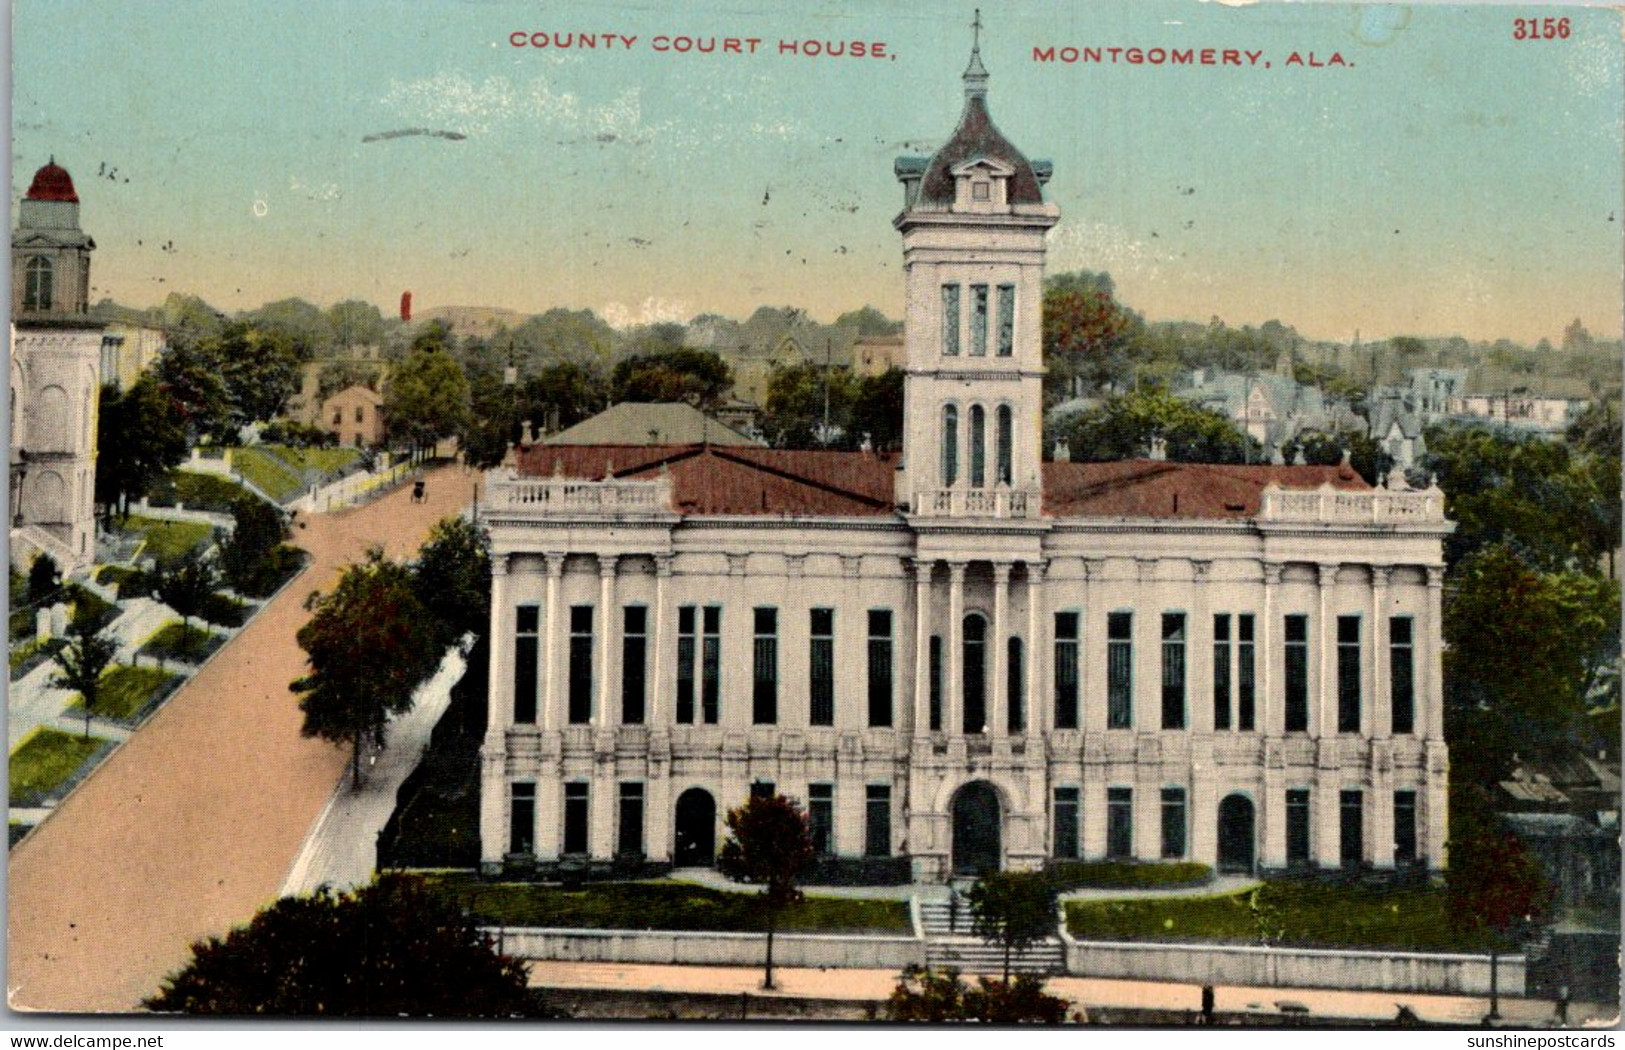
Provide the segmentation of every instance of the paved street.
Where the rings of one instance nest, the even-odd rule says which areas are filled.
[[[408,486],[368,506],[337,514],[302,517],[294,540],[313,555],[312,565],[49,817],[10,857],[8,997],[14,1009],[64,1011],[128,1011],[157,989],[163,976],[183,964],[194,939],[224,933],[276,898],[306,837],[348,768],[348,754],[329,743],[300,737],[301,714],[287,684],[306,670],[294,634],[308,617],[302,603],[309,592],[330,586],[340,569],[379,542],[393,558],[414,553],[433,523],[468,506],[476,477],[453,466],[429,473],[425,504],[412,504]]]

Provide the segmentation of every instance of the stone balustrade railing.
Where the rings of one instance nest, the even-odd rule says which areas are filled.
[[[1036,493],[1005,488],[987,489],[970,489],[953,488],[918,490],[912,503],[915,516],[937,518],[975,518],[1018,519],[1035,518],[1040,515],[1041,501]]]
[[[485,508],[496,511],[515,511],[542,514],[632,515],[669,513],[671,509],[671,485],[669,477],[646,480],[609,479],[596,481],[579,479],[503,477],[494,473],[486,480]]]
[[[1342,490],[1324,486],[1315,490],[1286,490],[1271,484],[1263,490],[1258,517],[1260,521],[1341,524],[1433,524],[1445,522],[1444,495],[1436,486],[1421,490],[1374,489],[1370,490]]]

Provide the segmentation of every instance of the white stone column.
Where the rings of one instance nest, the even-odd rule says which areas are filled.
[[[561,616],[560,591],[566,556],[560,552],[545,555],[547,571],[545,637],[542,673],[544,677],[543,732],[557,729],[567,723],[567,715],[558,709],[562,699],[560,686],[561,666],[567,662],[559,658],[560,637],[559,622]]]
[[[914,559],[915,585],[914,615],[915,619],[915,657],[913,733],[917,736],[929,735],[930,730],[929,707],[930,699],[929,650],[930,626],[930,608],[929,593],[934,562],[923,559]]]
[[[1043,581],[1045,566],[1043,561],[1027,561],[1028,636],[1024,651],[1026,661],[1025,676],[1027,733],[1042,735],[1053,727],[1053,700],[1046,686],[1053,659],[1052,644],[1048,642],[1050,620],[1043,608]]]
[[[480,820],[481,866],[491,873],[500,870],[501,863],[508,848],[508,782],[506,774],[506,756],[501,743],[488,740],[480,748],[481,783],[480,790]]]
[[[1186,627],[1186,726],[1198,735],[1214,733],[1213,661],[1212,620],[1209,597],[1213,585],[1209,581],[1212,561],[1192,559],[1192,593]],[[1231,666],[1231,690],[1234,695],[1239,668]],[[1239,632],[1239,621],[1232,615],[1231,638],[1235,639]],[[1236,713],[1232,704],[1231,725],[1236,726]]]
[[[1084,603],[1080,618],[1079,643],[1079,657],[1080,697],[1079,726],[1086,734],[1103,734],[1107,726],[1107,651],[1108,611],[1102,598],[1105,563],[1103,559],[1085,559],[1083,563],[1084,577]],[[1098,820],[1104,820],[1105,795],[1102,787]],[[1101,837],[1100,852],[1090,856],[1103,855],[1105,838]]]
[[[1444,570],[1442,566],[1427,566],[1425,617],[1419,637],[1413,637],[1413,648],[1423,680],[1416,692],[1419,702],[1415,704],[1418,721],[1417,732],[1430,744],[1443,744],[1442,643],[1442,593]]]
[[[1324,739],[1335,738],[1337,731],[1337,709],[1336,676],[1332,671],[1336,637],[1330,623],[1338,566],[1334,564],[1320,564],[1318,568],[1318,625],[1315,632],[1317,653],[1315,694],[1318,698],[1314,721],[1311,726],[1311,735]]]
[[[1007,638],[1009,581],[1013,564],[1006,561],[993,562],[994,594],[994,608],[989,641],[992,651],[990,688],[986,689],[987,710],[992,736],[1005,736],[1008,731],[1008,699],[1007,695],[1008,661]]]
[[[602,554],[598,556],[600,576],[600,650],[597,680],[597,708],[591,721],[594,726],[602,727],[618,724],[618,713],[612,710],[612,688],[614,676],[611,669],[615,666],[613,643],[616,635],[616,572],[619,556]]]
[[[944,716],[946,729],[950,735],[963,735],[963,707],[961,666],[963,646],[963,594],[967,563],[962,561],[950,561],[948,565],[950,580],[950,617],[945,689],[947,700]]]
[[[650,679],[647,684],[650,698],[649,709],[646,714],[646,724],[653,728],[667,725],[671,720],[665,709],[665,689],[668,676],[665,672],[665,656],[668,646],[667,634],[669,617],[667,609],[673,565],[673,555],[660,554],[655,556],[656,576],[656,592],[653,631],[653,652],[646,660]],[[646,840],[646,853],[653,845]],[[650,804],[646,796],[646,814]]]
[[[1369,632],[1371,655],[1369,663],[1371,680],[1370,694],[1372,701],[1364,725],[1368,736],[1378,740],[1387,740],[1391,736],[1392,716],[1391,680],[1387,672],[1389,643],[1387,591],[1392,572],[1391,567],[1375,565],[1370,567],[1371,581],[1371,627]]]
[[[1279,623],[1276,598],[1282,580],[1283,566],[1278,563],[1265,563],[1263,567],[1263,611],[1257,631],[1257,648],[1255,652],[1256,698],[1255,725],[1266,738],[1280,738],[1284,733],[1284,674],[1276,672],[1284,663],[1284,647],[1276,640],[1284,635]]]
[[[491,560],[492,579],[488,665],[489,670],[486,745],[501,747],[513,720],[513,669],[510,665],[514,650],[515,631],[514,612],[509,595],[509,572],[511,556],[504,554],[494,554]]]

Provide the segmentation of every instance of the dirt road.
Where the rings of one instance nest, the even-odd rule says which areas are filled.
[[[305,519],[294,540],[312,554],[312,565],[10,854],[7,994],[13,1009],[71,1012],[132,1010],[186,959],[193,940],[226,932],[275,898],[308,831],[347,769],[347,753],[327,742],[300,737],[301,714],[287,684],[306,670],[294,636],[308,616],[302,605],[309,592],[330,587],[340,570],[376,543],[397,559],[415,552],[433,523],[468,506],[477,476],[449,466],[428,474],[426,502],[413,504],[409,485],[364,508]]]

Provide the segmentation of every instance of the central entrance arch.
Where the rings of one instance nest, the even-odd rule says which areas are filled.
[[[1255,823],[1253,802],[1242,794],[1230,794],[1220,802],[1218,818],[1218,868],[1220,872],[1253,874],[1255,862]]]
[[[711,793],[695,786],[682,793],[676,804],[673,864],[679,867],[710,866],[714,861],[715,844],[716,806]]]
[[[952,868],[955,875],[982,876],[999,870],[1002,856],[1001,841],[1001,809],[997,791],[988,781],[973,781],[964,785],[955,793],[952,804]]]

